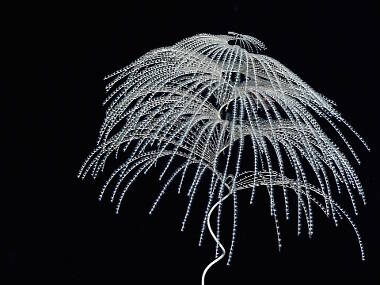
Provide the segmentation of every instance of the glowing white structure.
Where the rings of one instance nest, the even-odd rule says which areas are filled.
[[[281,246],[280,228],[276,206],[280,193],[284,203],[285,215],[289,219],[288,191],[293,192],[297,196],[298,226],[300,235],[302,215],[306,221],[309,235],[313,235],[313,204],[320,209],[338,225],[338,219],[346,218],[352,225],[358,239],[363,261],[365,256],[359,232],[348,213],[335,201],[333,187],[340,193],[345,189],[350,197],[354,213],[358,214],[354,196],[358,194],[365,204],[364,192],[356,173],[346,157],[339,148],[323,131],[318,120],[327,122],[342,140],[357,161],[358,157],[336,123],[347,126],[369,151],[367,144],[334,108],[334,103],[315,91],[292,72],[276,60],[258,53],[266,48],[263,43],[252,37],[231,32],[227,35],[200,34],[183,40],[172,46],[150,51],[126,67],[106,77],[110,82],[105,88],[110,94],[103,104],[109,104],[96,147],[84,163],[78,177],[84,177],[90,172],[94,178],[103,170],[107,159],[113,153],[129,150],[130,157],[114,171],[100,192],[100,200],[111,181],[115,182],[110,201],[117,200],[117,212],[125,195],[139,175],[148,171],[161,159],[167,159],[159,179],[170,171],[167,181],[150,210],[151,215],[173,180],[178,179],[178,194],[183,187],[184,177],[190,167],[195,167],[192,183],[187,192],[189,202],[182,224],[183,231],[202,177],[209,177],[208,197],[199,241],[201,245],[206,224],[216,243],[216,258],[203,272],[202,281],[203,285],[207,270],[224,256],[225,250],[219,241],[223,201],[231,195],[233,200],[233,229],[227,264],[230,263],[234,247],[238,214],[237,191],[246,189],[252,192],[250,204],[257,189],[264,188],[268,192],[270,209],[275,224],[279,250]],[[210,216],[217,207],[216,236],[211,228]],[[311,175],[316,183],[310,183]]]

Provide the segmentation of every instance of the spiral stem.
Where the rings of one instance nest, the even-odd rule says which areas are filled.
[[[224,197],[214,204],[208,214],[207,219],[207,223],[208,229],[211,235],[217,244],[221,249],[222,250],[222,254],[220,255],[207,265],[207,266],[204,270],[202,276],[202,283],[200,284],[204,285],[205,283],[205,279],[207,272],[210,268],[224,257],[226,251],[225,250],[225,249],[212,230],[210,223],[210,218],[212,214],[212,213],[217,206],[223,203],[224,200],[228,198],[231,194],[233,192],[229,191]]]

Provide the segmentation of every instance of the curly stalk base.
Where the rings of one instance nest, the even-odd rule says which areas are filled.
[[[205,279],[207,272],[211,267],[222,259],[225,255],[225,249],[218,239],[217,238],[212,230],[210,223],[210,218],[212,213],[217,206],[223,203],[223,201],[229,197],[232,193],[230,190],[225,196],[216,203],[213,206],[209,212],[207,218],[207,223],[208,229],[211,235],[217,244],[221,249],[222,250],[222,254],[215,259],[207,265],[207,266],[204,270],[202,276],[202,285],[205,285]]]

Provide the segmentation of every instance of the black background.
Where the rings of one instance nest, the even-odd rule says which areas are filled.
[[[281,218],[284,250],[278,253],[274,225],[269,213],[269,204],[265,195],[259,193],[255,205],[248,207],[249,196],[242,194],[239,199],[241,208],[236,249],[230,268],[221,262],[209,271],[206,284],[262,284],[263,277],[269,283],[305,284],[316,280],[327,283],[360,280],[362,284],[373,284],[380,280],[376,267],[379,256],[380,196],[378,188],[378,167],[375,163],[379,148],[378,131],[378,46],[376,41],[379,35],[376,9],[365,1],[322,4],[317,1],[313,4],[258,1],[179,2],[175,4],[141,2],[115,7],[104,7],[98,3],[85,6],[23,7],[25,14],[8,22],[10,50],[5,56],[11,61],[9,98],[11,105],[3,111],[10,131],[9,141],[16,150],[3,149],[6,156],[13,154],[7,162],[4,204],[7,210],[5,226],[8,282],[15,283],[22,280],[57,283],[152,284],[152,279],[159,284],[200,284],[201,271],[213,259],[214,245],[208,235],[203,247],[197,247],[203,203],[195,203],[186,231],[180,231],[187,198],[169,193],[153,217],[147,214],[160,188],[157,175],[153,173],[141,178],[129,193],[119,215],[115,215],[115,207],[107,200],[97,201],[98,192],[105,175],[94,181],[90,178],[80,181],[75,175],[94,143],[105,111],[101,104],[104,98],[104,76],[126,65],[151,49],[173,44],[185,37],[204,32],[219,34],[233,31],[254,36],[263,41],[269,49],[264,53],[277,59],[317,90],[338,103],[338,108],[373,148],[368,154],[352,134],[348,136],[364,162],[357,169],[367,194],[368,206],[359,206],[360,215],[355,218],[363,236],[368,259],[362,263],[354,232],[346,222],[336,229],[332,222],[317,213],[315,235],[309,240],[303,227],[303,235],[297,238],[295,208],[289,222]],[[231,224],[227,217],[224,227],[228,240]],[[115,162],[109,162],[108,170],[115,166]]]

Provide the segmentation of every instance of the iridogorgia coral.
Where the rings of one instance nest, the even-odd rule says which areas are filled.
[[[289,218],[289,195],[294,194],[297,201],[298,235],[301,231],[301,220],[305,219],[309,236],[313,234],[313,211],[318,208],[336,224],[345,217],[351,224],[357,236],[363,261],[365,256],[362,242],[358,230],[349,214],[337,201],[338,193],[347,192],[351,201],[353,212],[357,215],[356,194],[365,204],[365,196],[359,179],[347,157],[322,127],[321,122],[327,123],[340,139],[355,160],[360,160],[341,130],[345,126],[368,148],[366,143],[334,107],[335,103],[314,90],[286,67],[276,60],[260,53],[265,47],[263,43],[253,37],[230,32],[226,35],[201,34],[187,38],[171,46],[150,51],[126,67],[105,77],[110,81],[106,88],[109,95],[104,102],[108,107],[95,148],[83,164],[78,176],[84,178],[89,172],[95,178],[104,168],[107,160],[113,153],[128,152],[128,158],[114,170],[100,192],[100,200],[108,187],[112,188],[111,201],[117,201],[116,212],[120,209],[123,200],[135,180],[156,166],[158,161],[165,161],[158,179],[167,179],[149,212],[153,212],[166,192],[175,189],[179,193],[184,190],[185,181],[191,181],[186,189],[188,204],[182,223],[182,231],[189,217],[193,201],[198,191],[208,191],[208,200],[204,202],[204,218],[201,225],[199,244],[203,241],[206,224],[216,244],[216,257],[204,270],[202,280],[203,285],[207,270],[225,255],[225,250],[220,241],[223,203],[230,195],[233,200],[233,214],[232,236],[228,254],[227,265],[231,260],[237,231],[238,209],[238,193],[242,190],[251,191],[250,204],[257,190],[267,191],[270,209],[277,235],[279,250],[281,245],[278,203],[283,203],[285,218]],[[211,229],[210,216],[217,208],[216,233]],[[198,187],[206,183],[207,187]]]

